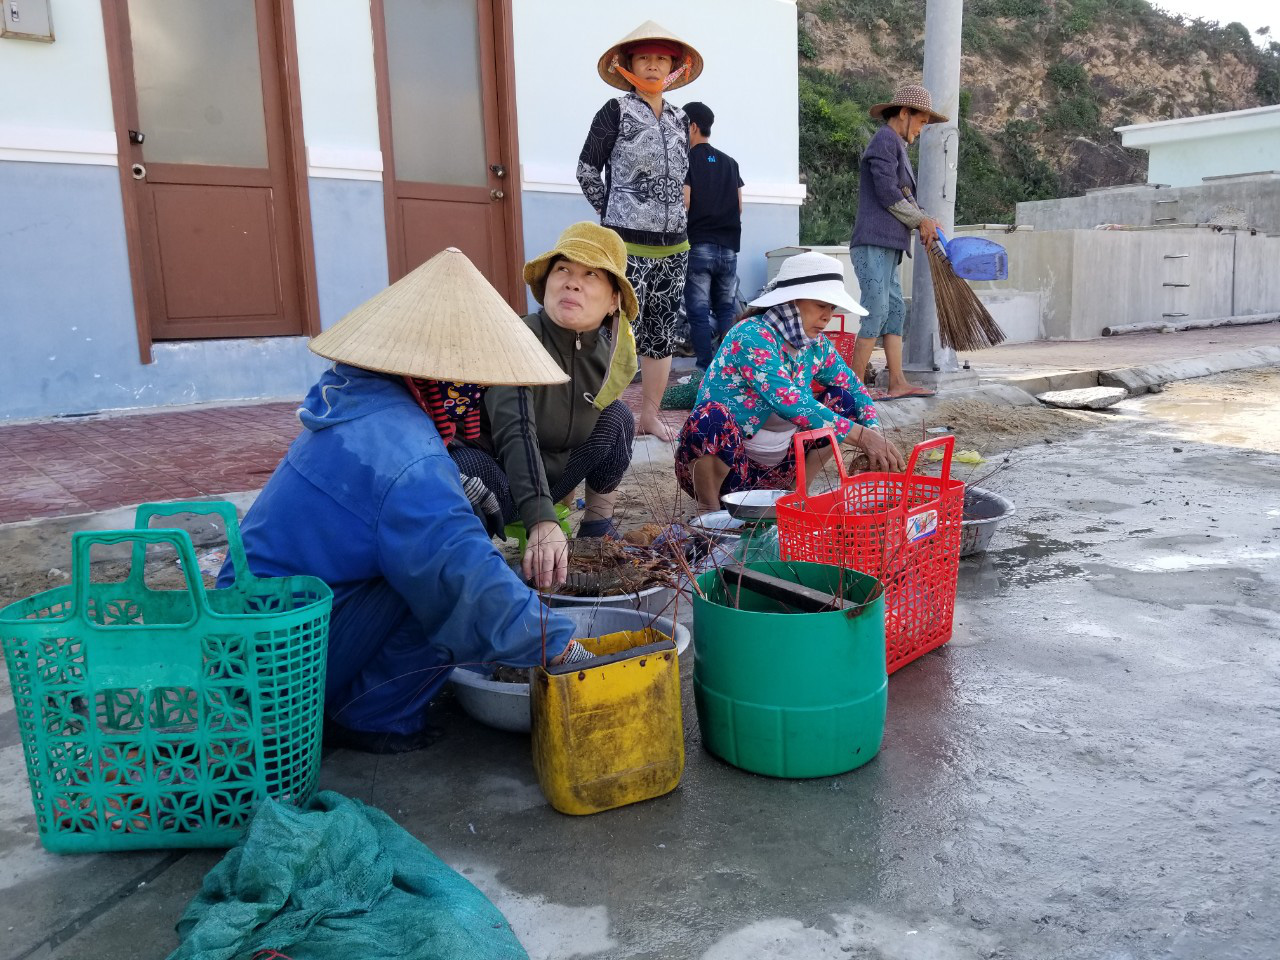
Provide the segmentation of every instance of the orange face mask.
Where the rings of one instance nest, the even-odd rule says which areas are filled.
[[[627,80],[639,92],[652,95],[662,93],[675,82],[690,71],[692,65],[691,58],[686,56],[682,65],[661,80],[651,80],[638,77],[620,64],[619,58],[616,54],[612,59],[609,68],[610,72],[617,72]]]

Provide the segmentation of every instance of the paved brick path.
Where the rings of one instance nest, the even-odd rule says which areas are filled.
[[[0,427],[0,523],[82,514],[145,502],[218,496],[261,488],[300,429],[293,401],[52,420]],[[630,386],[622,397],[634,411],[639,411],[640,386]],[[669,412],[669,421],[678,426],[684,415]]]
[[[49,420],[17,425],[0,425],[0,523],[94,512],[143,502],[226,495],[261,488],[300,428],[294,413],[297,404],[288,402]],[[1009,371],[1034,372],[1044,369],[1099,369],[1280,344],[1280,324],[1192,331],[1171,335],[1145,334],[1078,342],[1043,342],[1005,345],[970,355],[983,377]],[[640,409],[641,392],[638,382],[625,391],[623,399],[635,413]],[[685,416],[679,412],[663,414],[677,428]],[[673,381],[689,371],[682,361],[672,375]]]
[[[92,512],[144,502],[213,496],[261,488],[299,429],[294,403],[274,403],[165,412],[54,420],[0,427],[0,523]]]

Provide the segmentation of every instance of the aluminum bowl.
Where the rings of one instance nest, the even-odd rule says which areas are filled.
[[[697,515],[688,521],[689,528],[698,535],[714,540],[737,539],[740,535],[741,528],[745,525],[744,521],[733,517],[726,509]]]
[[[488,679],[491,672],[487,667],[455,667],[450,676],[455,694],[464,711],[472,718],[495,728],[515,732],[529,732],[531,725],[529,683],[506,683]],[[617,631],[639,629],[649,626],[674,639],[678,653],[685,652],[692,638],[689,629],[665,617],[657,617],[635,610],[577,606],[558,610],[575,622],[574,636],[597,636]]]
[[[965,489],[960,550],[960,556],[964,557],[983,552],[987,549],[994,534],[1000,523],[1017,512],[1014,504],[1005,498],[983,488],[970,486]]]
[[[721,497],[721,502],[727,512],[734,518],[744,520],[776,520],[776,504],[779,499],[792,493],[788,490],[750,490],[726,494]]]
[[[653,616],[661,616],[667,613],[674,599],[674,592],[671,587],[659,584],[638,592],[592,596],[564,595],[541,592],[540,597],[550,607],[566,612],[571,609],[593,609],[637,612]]]

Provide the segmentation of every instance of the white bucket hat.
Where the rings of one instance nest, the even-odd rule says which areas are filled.
[[[838,259],[815,251],[807,251],[784,260],[778,273],[765,292],[748,305],[755,307],[768,307],[798,299],[809,299],[825,302],[855,315],[864,316],[869,312],[850,295],[845,286],[843,265]]]

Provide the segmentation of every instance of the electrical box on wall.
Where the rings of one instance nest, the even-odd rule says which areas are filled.
[[[20,39],[50,42],[54,40],[50,11],[50,0],[0,0],[0,38],[9,39]]]

